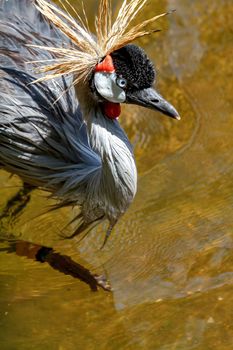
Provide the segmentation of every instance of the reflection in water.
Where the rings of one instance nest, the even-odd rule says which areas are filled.
[[[199,36],[200,34],[197,25],[198,24],[199,10],[195,3],[189,2],[171,0],[167,2],[169,8],[176,7],[176,16],[171,17],[170,25],[167,37],[168,45],[164,48],[172,54],[168,54],[169,65],[170,65],[175,75],[180,81],[185,78],[190,77],[199,69],[199,65],[204,53],[204,47],[203,47]]]
[[[15,222],[2,225],[3,233],[13,234],[23,240],[49,246],[99,274],[106,273],[113,288],[113,293],[90,293],[86,286],[71,278],[58,273],[45,264],[39,264],[12,254],[0,253],[0,307],[2,311],[0,318],[1,333],[0,338],[6,349],[17,348],[36,348],[77,349],[77,345],[83,349],[154,349],[165,350],[214,349],[229,350],[232,346],[232,302],[233,194],[232,83],[232,1],[202,1],[171,0],[162,2],[154,1],[148,4],[147,11],[151,13],[152,7],[157,6],[159,12],[167,8],[177,8],[176,13],[169,17],[167,22],[161,24],[164,30],[152,40],[140,41],[157,65],[161,92],[178,107],[183,120],[176,124],[151,112],[134,107],[125,108],[121,120],[135,146],[137,162],[140,171],[138,195],[130,210],[120,221],[103,251],[99,249],[103,240],[104,230],[96,229],[79,244],[76,240],[62,241],[57,237],[61,228],[72,219],[73,212],[63,211],[35,220],[30,220],[48,204],[39,192],[32,194],[30,202]],[[1,190],[0,207],[5,207],[7,200],[16,193],[16,187]],[[2,186],[20,186],[15,176],[9,180],[5,172],[1,172]],[[90,0],[90,14],[96,3]],[[18,336],[12,336],[12,328]]]
[[[110,286],[103,276],[92,275],[90,271],[81,265],[74,261],[69,257],[65,255],[62,255],[54,251],[52,248],[38,245],[23,241],[18,241],[6,239],[5,241],[10,246],[0,249],[0,251],[8,253],[15,253],[19,256],[27,257],[27,258],[35,260],[42,263],[47,263],[54,269],[60,272],[78,279],[88,284],[92,291],[97,291],[99,286],[100,287],[107,291],[111,290]],[[0,243],[3,242],[4,244],[4,239],[0,239]]]

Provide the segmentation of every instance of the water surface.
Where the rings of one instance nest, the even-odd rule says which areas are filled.
[[[105,232],[100,228],[80,242],[78,238],[66,242],[59,237],[60,230],[72,216],[70,209],[38,217],[48,203],[43,192],[34,192],[29,203],[20,216],[13,220],[3,220],[1,224],[1,235],[52,247],[63,256],[68,256],[94,273],[106,275],[114,290],[109,293],[100,289],[96,293],[84,282],[55,270],[51,266],[28,259],[25,255],[33,256],[33,246],[8,244],[3,240],[0,244],[0,348],[5,350],[18,349],[57,349],[61,350],[94,349],[223,350],[232,348],[233,338],[232,287],[233,283],[233,139],[232,135],[233,119],[233,104],[232,99],[233,83],[232,40],[233,36],[232,19],[233,10],[232,1],[169,0],[165,1],[151,1],[141,16],[174,8],[177,12],[157,23],[163,32],[139,41],[156,64],[157,72],[157,85],[162,94],[179,109],[182,120],[178,122],[155,113],[132,106],[123,107],[121,121],[134,145],[139,174],[138,193],[131,208],[118,224],[104,250],[100,250]],[[2,184],[0,202],[2,210],[9,199],[19,190],[20,180],[2,171],[0,177]],[[87,0],[89,17],[96,5],[95,1]]]

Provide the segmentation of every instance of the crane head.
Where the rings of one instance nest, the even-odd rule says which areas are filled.
[[[180,119],[179,115],[175,108],[162,97],[153,87],[156,75],[154,67],[142,48],[132,44],[130,44],[121,48],[106,56],[100,63],[96,65],[94,73],[92,76],[90,83],[91,88],[96,100],[102,105],[104,113],[108,118],[116,119],[120,113],[120,104],[125,103],[134,104],[155,110],[175,119]]]
[[[74,75],[73,85],[84,84],[89,80],[92,93],[97,103],[100,103],[105,116],[114,119],[120,115],[120,103],[130,103],[157,110],[175,119],[180,119],[179,115],[175,108],[162,97],[153,87],[155,72],[153,65],[143,50],[137,46],[130,43],[139,38],[160,31],[154,28],[146,29],[149,24],[153,25],[158,19],[171,13],[172,11],[157,15],[143,21],[139,24],[132,26],[130,24],[145,5],[148,0],[139,0],[123,1],[118,13],[113,21],[112,14],[112,2],[108,0],[99,0],[99,7],[95,22],[96,37],[90,32],[88,24],[84,23],[78,15],[79,22],[72,18],[70,14],[62,11],[49,1],[43,0],[36,0],[36,6],[40,12],[62,32],[72,43],[69,47],[57,47],[30,45],[53,53],[54,59],[50,61],[39,69],[39,73],[50,73],[45,76],[39,77],[34,83],[64,76],[69,73]]]

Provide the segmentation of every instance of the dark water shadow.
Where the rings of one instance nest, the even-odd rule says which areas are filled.
[[[105,277],[101,275],[92,274],[88,269],[71,259],[69,256],[65,255],[55,252],[53,248],[31,243],[26,241],[3,238],[0,238],[0,243],[7,243],[9,247],[0,248],[0,253],[3,252],[10,254],[14,253],[15,254],[22,257],[26,257],[29,259],[36,261],[40,263],[47,263],[51,267],[56,270],[64,274],[80,280],[88,285],[92,291],[97,292],[99,287],[106,291],[111,291],[111,287]]]

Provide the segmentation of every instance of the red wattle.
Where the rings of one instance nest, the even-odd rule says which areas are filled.
[[[119,117],[121,112],[121,107],[119,103],[107,102],[105,102],[104,105],[104,112],[107,117],[111,119],[115,119]]]

